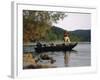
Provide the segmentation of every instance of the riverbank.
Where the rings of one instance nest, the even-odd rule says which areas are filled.
[[[39,59],[38,61],[37,57],[33,56],[32,53],[24,53],[23,56],[23,69],[33,69],[46,68],[55,68],[57,66],[53,66],[49,63],[43,64],[38,63]]]

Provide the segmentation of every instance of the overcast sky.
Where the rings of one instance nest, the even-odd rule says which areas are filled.
[[[60,27],[66,30],[73,31],[73,30],[84,29],[90,29],[91,27],[91,14],[87,14],[81,13],[82,14],[78,13],[67,13],[65,14],[69,15],[62,20],[59,20],[57,24],[52,24],[58,27]]]

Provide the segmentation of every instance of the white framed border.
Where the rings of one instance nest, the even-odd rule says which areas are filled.
[[[11,59],[12,57],[12,63],[11,61],[12,65],[11,65],[12,67],[11,76],[15,78],[18,77],[41,77],[46,76],[46,77],[63,75],[70,74],[85,73],[96,72],[97,66],[97,60],[96,51],[95,38],[96,32],[95,34],[96,30],[96,8],[92,8],[80,7],[64,6],[50,5],[44,5],[28,3],[24,3],[12,2],[12,54]],[[73,67],[61,68],[39,69],[23,70],[23,58],[22,60],[23,52],[23,14],[23,10],[34,10],[51,11],[59,11],[63,12],[78,13],[82,13],[91,14],[91,66],[87,67]]]

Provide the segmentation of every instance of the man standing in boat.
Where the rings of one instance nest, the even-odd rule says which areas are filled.
[[[69,37],[69,33],[66,31],[64,31],[64,41],[66,45],[66,42],[70,43],[71,42]]]

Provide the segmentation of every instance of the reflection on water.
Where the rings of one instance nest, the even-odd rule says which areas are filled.
[[[24,52],[29,52],[27,51],[32,52],[32,55],[36,57],[38,60],[38,64],[47,64],[58,67],[75,67],[86,66],[90,66],[91,64],[91,57],[90,48],[90,44],[78,44],[74,49],[74,51],[60,52],[62,51],[58,52],[49,52],[37,53],[34,51],[34,47],[33,46],[29,47],[24,47]]]
[[[68,64],[70,57],[70,52],[65,52],[64,55],[64,60],[65,66],[68,66]]]

